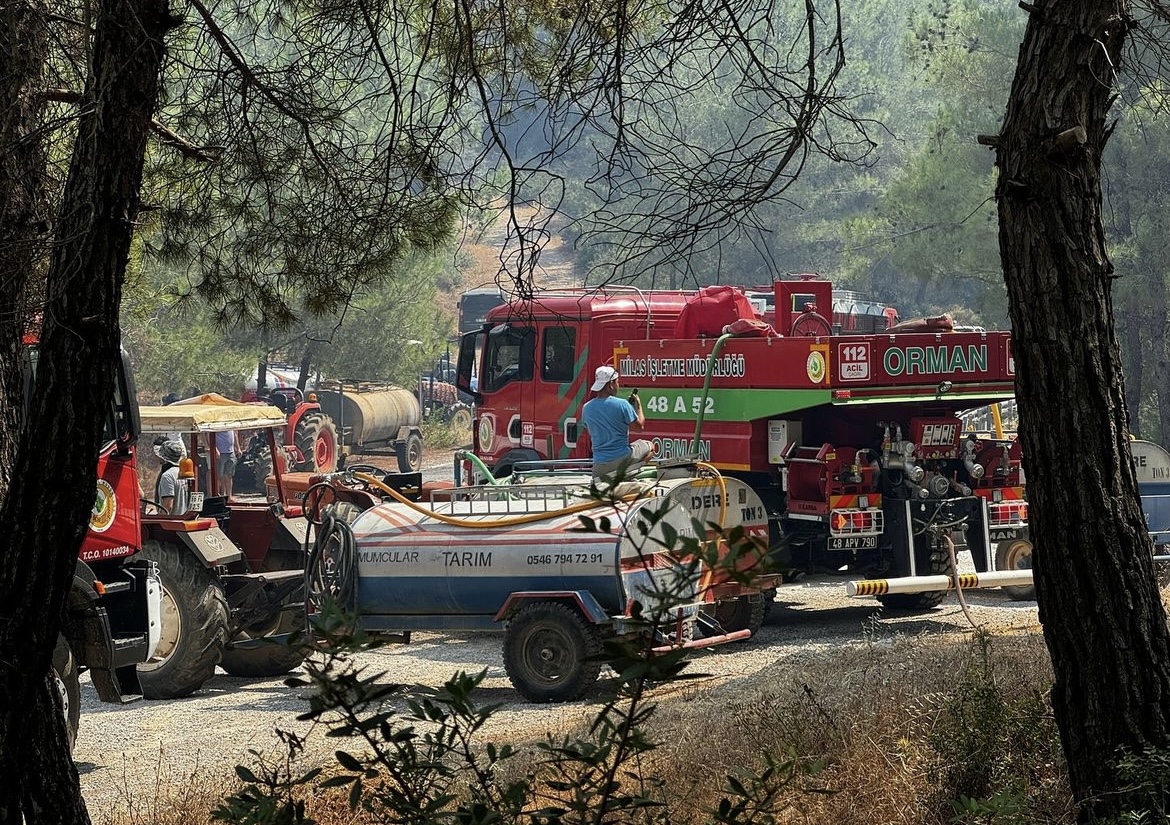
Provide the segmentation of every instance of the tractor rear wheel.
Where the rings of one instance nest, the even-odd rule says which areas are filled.
[[[452,408],[448,414],[448,421],[452,429],[457,430],[462,433],[470,431],[472,424],[472,413],[470,408],[463,404],[459,404]]]
[[[325,473],[335,471],[337,467],[338,441],[336,426],[323,412],[308,412],[298,421],[294,434],[294,443],[298,451],[304,456],[304,460],[293,467],[295,471],[320,472]]]
[[[597,629],[571,608],[555,602],[538,602],[523,608],[508,621],[504,637],[504,657],[505,669],[515,689],[528,701],[538,703],[570,701],[576,699],[598,679],[601,667],[601,639]]]
[[[212,677],[226,645],[229,612],[225,593],[219,581],[203,563],[184,548],[152,539],[143,543],[142,556],[158,563],[162,592],[162,625],[159,643],[152,660],[137,666],[144,697],[151,699],[170,699],[190,695]]]
[[[420,434],[411,433],[399,448],[397,457],[400,472],[404,473],[421,471],[423,444]]]
[[[52,662],[54,681],[62,702],[62,709],[66,724],[67,737],[70,750],[74,747],[79,727],[80,709],[80,695],[79,670],[71,648],[64,636],[59,634],[54,652]]]
[[[237,464],[233,479],[233,490],[239,494],[256,493],[264,494],[266,490],[266,479],[274,472],[270,450],[266,447],[259,451],[246,453]]]

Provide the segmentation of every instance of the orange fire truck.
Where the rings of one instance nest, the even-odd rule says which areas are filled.
[[[938,577],[949,572],[952,536],[962,535],[979,573],[998,570],[1009,545],[1027,540],[1027,517],[1018,444],[965,433],[959,412],[1012,397],[1015,371],[1008,331],[954,331],[947,317],[898,322],[892,310],[832,291],[831,282],[801,275],[763,288],[713,287],[693,292],[642,291],[628,287],[542,293],[492,309],[483,327],[462,337],[456,383],[477,402],[472,450],[499,478],[519,462],[590,457],[588,434],[578,421],[595,367],[609,362],[620,371],[622,392],[638,389],[659,460],[688,457],[710,463],[754,488],[767,508],[772,562],[790,578],[806,572],[838,573],[866,580],[861,591],[891,605],[915,610],[938,604],[947,586]],[[980,586],[995,584],[995,574],[982,578]]]

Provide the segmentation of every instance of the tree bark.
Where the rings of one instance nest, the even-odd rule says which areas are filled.
[[[91,510],[96,482],[96,460],[113,388],[111,379],[120,348],[119,304],[138,202],[146,140],[157,98],[165,32],[174,24],[166,0],[106,0],[98,10],[93,40],[92,72],[87,81],[69,173],[59,212],[47,279],[38,371],[16,454],[12,485],[0,507],[0,652],[0,805],[0,823],[89,823],[56,700],[47,678],[63,607]]]
[[[30,316],[25,297],[34,272],[40,271],[50,224],[46,190],[47,164],[39,90],[44,86],[44,73],[48,50],[48,34],[39,15],[28,2],[0,2],[0,101],[4,101],[0,116],[0,275],[5,286],[0,293],[0,302],[6,322],[0,325],[0,431],[6,435],[0,439],[0,498],[11,480],[23,403],[23,384],[21,364],[24,327]]]
[[[1153,575],[1152,548],[1138,498],[1111,297],[1112,267],[1106,251],[1101,212],[1101,157],[1109,132],[1106,118],[1129,21],[1129,4],[1123,0],[1044,0],[1032,6],[997,151],[1000,244],[1012,319],[1022,442],[1027,467],[1035,577],[1040,614],[1056,677],[1052,699],[1073,788],[1086,821],[1133,809],[1167,810],[1167,785],[1128,791],[1117,770],[1119,756],[1170,745],[1170,634]]]

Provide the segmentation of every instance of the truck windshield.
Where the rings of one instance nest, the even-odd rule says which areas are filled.
[[[487,336],[484,357],[485,368],[484,385],[481,391],[491,392],[499,389],[511,381],[529,381],[533,379],[535,346],[535,333],[532,329],[523,327],[508,327],[501,329],[493,329]]]

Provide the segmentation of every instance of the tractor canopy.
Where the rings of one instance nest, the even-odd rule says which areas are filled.
[[[174,432],[195,433],[210,433],[224,431],[282,428],[286,421],[285,414],[274,406],[237,402],[215,393],[207,393],[200,396],[182,400],[166,406],[144,406],[140,408],[142,433],[162,434]]]

